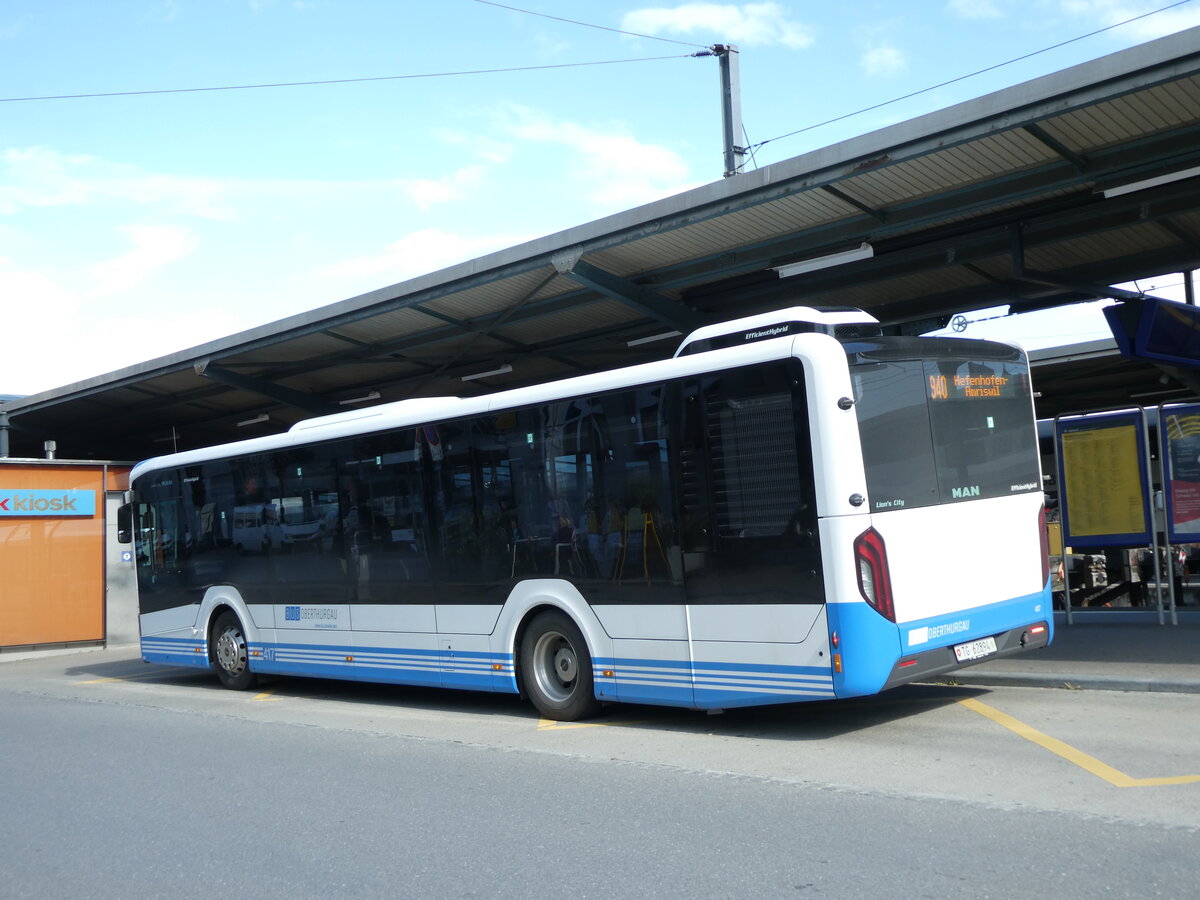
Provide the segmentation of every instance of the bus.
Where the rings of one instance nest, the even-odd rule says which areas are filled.
[[[149,663],[210,668],[229,689],[249,689],[261,675],[309,676],[521,694],[547,719],[580,720],[613,701],[708,710],[862,696],[1049,644],[1053,627],[1040,464],[1027,359],[1011,345],[969,339],[884,336],[876,319],[857,309],[796,307],[699,329],[669,359],[474,397],[417,398],[301,421],[284,433],[149,459],[132,470],[125,537],[136,540],[141,654]],[[304,522],[283,540],[238,537],[248,522]]]

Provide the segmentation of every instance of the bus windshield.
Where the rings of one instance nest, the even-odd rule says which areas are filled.
[[[1003,496],[1041,490],[1028,367],[1019,350],[972,341],[893,338],[847,346],[856,399],[871,510],[878,512]]]

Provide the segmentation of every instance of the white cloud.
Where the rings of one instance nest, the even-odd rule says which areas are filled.
[[[109,301],[102,303],[82,292],[69,289],[42,272],[8,269],[5,260],[0,260],[0,296],[3,300],[5,332],[23,335],[21,340],[8,341],[0,358],[0,394],[28,395],[80,381],[235,333],[252,324],[245,307],[232,311],[213,305],[192,304],[178,310],[162,303]],[[143,233],[144,247],[155,243]],[[114,266],[114,274],[121,269],[124,264]]]
[[[480,164],[470,165],[437,179],[422,179],[404,180],[400,182],[401,190],[423,211],[427,211],[434,206],[467,196],[471,190],[476,189],[484,182],[488,169]]]
[[[1090,25],[1102,27],[1110,26],[1151,12],[1161,7],[1162,3],[1142,2],[1130,2],[1126,0],[1062,0],[1062,7],[1065,12],[1079,17]],[[1140,18],[1117,30],[1114,34],[1139,40],[1149,40],[1195,26],[1200,25],[1200,8],[1190,5],[1167,10]]]
[[[4,330],[11,334],[22,334],[43,327],[47,318],[62,319],[69,318],[78,306],[78,299],[42,273],[26,271],[0,271],[0,297],[4,297]],[[22,343],[21,341],[9,341],[5,353]]]
[[[321,277],[336,279],[371,277],[370,287],[376,287],[381,283],[397,282],[435,271],[528,240],[528,236],[496,235],[467,236],[433,228],[413,232],[390,244],[378,253],[352,258],[320,269],[315,273]]]
[[[953,13],[963,18],[970,19],[989,19],[1000,18],[1003,14],[993,0],[949,0],[946,8]]]
[[[907,67],[907,63],[902,53],[894,47],[889,45],[880,45],[871,48],[864,53],[860,60],[861,66],[868,75],[877,77],[894,75],[900,73]]]
[[[153,226],[137,225],[119,229],[132,241],[133,249],[123,254],[95,265],[89,273],[94,282],[87,292],[88,297],[105,297],[133,289],[150,277],[160,268],[188,256],[195,250],[199,242],[190,230],[176,226]]]
[[[40,147],[6,149],[0,157],[0,214],[13,215],[22,209],[58,206],[82,206],[104,201],[114,201],[143,206],[157,206],[168,210],[211,219],[228,219],[233,215],[226,196],[234,184],[215,179],[184,177],[146,172],[134,166],[112,163],[92,156],[66,154]]]
[[[695,185],[685,159],[673,150],[657,145],[645,143],[615,130],[600,130],[565,121],[556,121],[542,114],[521,107],[511,107],[512,118],[507,127],[514,137],[538,143],[565,146],[575,152],[574,174],[587,199],[603,212],[628,208],[678,193]]]
[[[811,28],[788,18],[783,4],[775,2],[728,4],[693,2],[671,7],[650,7],[631,11],[623,16],[620,26],[622,30],[652,35],[670,34],[701,37],[706,43],[711,40],[741,45],[770,45],[779,44],[792,49],[802,49],[814,42]]]
[[[539,51],[539,57],[546,58],[561,57],[571,51],[572,45],[567,41],[555,36],[551,36],[544,33],[538,33],[533,36],[533,40]]]
[[[0,41],[5,40],[13,40],[23,37],[28,31],[33,22],[33,17],[27,13],[19,17],[10,20],[6,22],[0,22]]]
[[[437,128],[433,133],[438,140],[449,146],[459,148],[488,163],[505,163],[513,157],[514,149],[511,144],[481,133],[445,128]]]

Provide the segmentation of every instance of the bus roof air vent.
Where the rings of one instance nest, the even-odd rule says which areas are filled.
[[[678,357],[802,333],[824,333],[839,339],[878,336],[882,333],[877,319],[859,309],[848,307],[793,307],[703,327],[689,334],[674,355]]]
[[[855,323],[835,326],[833,335],[838,341],[882,337],[882,327],[877,323]]]
[[[411,417],[415,420],[432,420],[444,417],[448,409],[461,401],[458,397],[429,397],[427,398],[413,398],[299,421],[290,428],[290,432],[305,431],[316,428],[321,428],[386,415],[390,417],[402,416]]]

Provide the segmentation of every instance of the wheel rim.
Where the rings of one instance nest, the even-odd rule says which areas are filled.
[[[238,676],[246,669],[247,657],[245,640],[237,627],[231,626],[222,631],[217,640],[215,651],[217,662],[221,669],[232,676]]]
[[[551,631],[541,635],[535,643],[533,655],[533,674],[541,693],[551,701],[561,703],[569,700],[574,690],[579,672],[578,658],[575,649],[565,636],[560,633]]]

